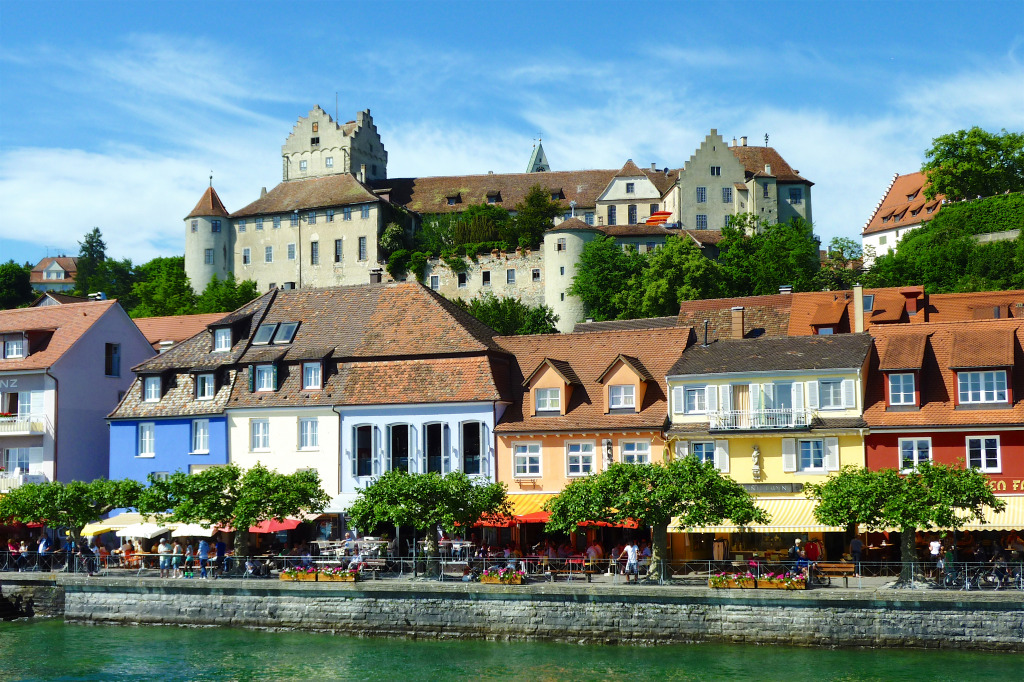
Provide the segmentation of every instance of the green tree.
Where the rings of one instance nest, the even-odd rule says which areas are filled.
[[[137,507],[143,515],[169,512],[168,521],[234,527],[234,543],[236,554],[243,556],[248,554],[248,528],[271,519],[281,521],[288,517],[321,512],[329,500],[320,483],[319,474],[314,470],[301,470],[291,474],[282,474],[258,464],[244,471],[234,464],[211,467],[193,474],[178,471],[163,479],[150,478],[148,487],[140,494]]]
[[[546,305],[530,306],[523,303],[520,299],[513,297],[497,297],[489,292],[467,302],[458,298],[454,302],[482,322],[503,335],[544,334],[557,332],[556,324],[559,317]]]
[[[83,297],[100,290],[92,286],[92,280],[98,272],[101,265],[106,260],[106,246],[99,228],[95,226],[90,232],[86,234],[83,241],[79,242],[80,250],[78,256],[75,293]]]
[[[515,218],[510,224],[510,233],[504,238],[508,243],[522,247],[536,247],[542,242],[545,231],[554,226],[553,219],[565,212],[564,206],[558,201],[552,200],[550,192],[536,183],[529,190],[521,203],[514,206]]]
[[[636,303],[629,302],[639,300],[640,276],[646,264],[646,258],[632,249],[623,250],[611,236],[599,236],[584,246],[568,293],[581,299],[588,316],[600,321],[628,318],[630,311],[639,316],[639,309]]]
[[[34,296],[30,281],[31,268],[17,264],[13,259],[0,265],[0,309],[16,308],[31,301]]]
[[[669,316],[679,314],[680,301],[720,297],[724,293],[723,274],[719,265],[714,261],[704,257],[700,249],[691,239],[671,236],[666,239],[664,247],[655,251],[648,257],[647,267],[641,272],[640,283],[642,292],[641,315],[645,317]]]
[[[819,255],[819,242],[810,224],[800,219],[774,225],[756,224],[752,217],[745,216],[731,222],[723,231],[723,238],[719,245],[719,262],[725,271],[728,295],[735,296],[764,295],[777,293],[780,285],[791,285],[795,291],[807,291],[815,289],[815,276],[820,266]]]
[[[401,225],[395,222],[391,222],[386,226],[381,235],[379,243],[381,254],[381,258],[385,260],[393,253],[401,249],[406,248],[408,240],[405,228]]]
[[[412,527],[425,533],[427,541],[428,575],[438,575],[438,536],[436,530],[440,527],[451,533],[458,526],[465,528],[472,525],[485,515],[511,515],[505,483],[475,482],[463,472],[452,472],[442,476],[436,473],[417,474],[394,470],[386,473],[361,490],[348,513],[357,528],[373,531],[384,526]]]
[[[136,271],[136,281],[133,288],[133,295],[137,302],[129,314],[134,318],[191,314],[195,307],[195,296],[184,270],[184,257],[158,257],[138,267]]]
[[[224,280],[220,280],[217,275],[213,276],[202,293],[195,299],[195,313],[208,313],[229,312],[237,309],[259,296],[254,280],[236,280],[233,273],[228,273]]]
[[[550,531],[572,533],[578,524],[585,521],[603,521],[617,524],[632,519],[642,527],[652,527],[652,555],[650,579],[660,579],[663,574],[663,563],[667,558],[667,534],[669,524],[677,518],[677,525],[686,528],[719,524],[726,518],[739,525],[770,522],[767,513],[754,505],[752,498],[743,487],[718,471],[711,462],[702,462],[694,457],[684,457],[665,464],[613,464],[601,473],[574,480],[544,506],[552,513],[546,528]]]
[[[904,474],[894,469],[871,470],[864,468],[848,466],[824,482],[806,485],[804,494],[819,502],[813,514],[820,523],[835,526],[863,525],[874,532],[896,527],[901,532],[901,556],[904,563],[900,582],[909,583],[913,578],[912,562],[916,561],[915,536],[917,530],[956,529],[970,522],[984,523],[985,507],[1001,513],[1006,504],[995,496],[985,475],[977,469],[923,462],[914,470]]]
[[[101,520],[104,515],[115,509],[136,507],[142,488],[139,482],[131,480],[117,480],[97,479],[91,482],[74,481],[67,483],[56,482],[26,483],[0,496],[0,519],[13,519],[23,523],[43,523],[52,528],[65,528],[77,543],[82,528],[88,524]]]
[[[509,212],[501,206],[490,204],[482,204],[468,206],[461,214],[458,221],[454,225],[453,243],[457,246],[501,241],[508,230],[513,221]]]
[[[827,251],[825,262],[814,277],[816,289],[834,291],[851,289],[853,284],[860,280],[862,251],[861,246],[854,240],[842,237],[835,237],[830,241]]]
[[[970,199],[1024,190],[1024,133],[1008,132],[1004,129],[996,135],[975,126],[968,130],[960,130],[934,138],[932,147],[925,152],[926,160],[922,167],[928,178],[929,184],[925,189],[925,194],[930,199],[941,193],[949,200]]]

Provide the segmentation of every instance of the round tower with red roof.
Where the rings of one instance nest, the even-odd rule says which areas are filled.
[[[203,291],[215,275],[223,281],[233,270],[233,231],[230,216],[212,185],[212,181],[197,204],[185,219],[186,234],[185,245],[185,270],[193,289],[197,294]]]

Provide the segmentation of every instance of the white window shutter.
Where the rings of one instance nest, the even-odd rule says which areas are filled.
[[[719,387],[720,391],[720,399],[721,411],[728,412],[732,410],[732,385],[724,385]]]
[[[683,414],[685,409],[684,394],[684,388],[681,386],[676,386],[672,388],[672,408],[674,414]]]
[[[764,397],[764,409],[773,409],[775,406],[775,399],[774,395],[775,389],[775,385],[771,383],[767,383],[763,385]]]
[[[838,438],[834,437],[824,438],[825,452],[825,467],[826,471],[833,472],[839,470],[839,455]]]
[[[714,385],[709,385],[705,387],[706,401],[706,409],[708,413],[713,413],[718,411],[718,388]]]
[[[845,379],[842,381],[843,399],[844,408],[856,408],[855,382],[850,379]]]
[[[807,397],[807,408],[811,410],[817,410],[819,406],[819,389],[817,381],[806,381]]]
[[[689,452],[689,445],[688,441],[680,440],[675,443],[675,456],[678,461],[688,456]]]
[[[797,469],[796,442],[795,438],[784,438],[782,441],[782,464],[784,472],[795,472]]]
[[[750,407],[752,411],[757,411],[761,409],[761,402],[760,385],[755,383],[749,384]]]
[[[383,452],[381,448],[381,436],[379,427],[374,426],[373,429],[373,473],[378,476],[384,474],[384,459]]]
[[[411,465],[411,469],[417,473],[425,473],[426,469],[421,463],[423,453],[417,448],[417,440],[418,430],[410,425],[408,429],[409,449]]]
[[[38,468],[42,466],[44,454],[43,447],[29,447],[29,462],[30,470],[35,467],[38,472]]]
[[[726,440],[715,440],[715,466],[721,473],[729,473],[729,442]]]
[[[792,405],[794,410],[804,410],[804,399],[803,382],[795,382],[791,385],[792,395]]]
[[[451,472],[451,455],[450,432],[449,425],[445,424],[442,429],[442,473],[446,474]]]
[[[351,443],[351,448],[347,453],[351,460],[351,473],[354,480],[357,476],[358,472],[357,463],[357,445],[358,441],[357,434],[357,428],[352,426],[351,433],[352,438]]]

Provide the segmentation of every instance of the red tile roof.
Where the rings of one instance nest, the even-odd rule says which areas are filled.
[[[345,173],[335,175],[283,182],[277,185],[264,196],[232,214],[232,218],[285,213],[312,209],[380,201],[382,200],[367,187],[350,174]]]
[[[927,184],[927,178],[923,172],[916,172],[894,177],[881,203],[862,230],[863,236],[897,228],[901,229],[918,225],[933,218],[941,207],[944,196],[939,194],[933,201],[925,199],[923,191]],[[882,221],[894,215],[905,216],[897,222],[893,219]],[[921,210],[915,217],[912,213],[916,210]],[[934,209],[929,213],[928,208]]]
[[[77,257],[57,256],[59,257],[48,257],[43,259],[32,268],[30,275],[30,283],[35,284],[63,284],[69,282],[74,282],[77,274]],[[46,279],[44,273],[45,269],[55,262],[65,271],[65,275],[64,279],[58,280],[50,280]]]
[[[708,321],[709,340],[732,338],[732,307],[744,306],[744,338],[786,336],[790,323],[790,309],[794,302],[792,294],[775,294],[777,295],[709,299],[681,302],[676,325],[693,327],[699,343],[704,341],[704,321]]]
[[[772,174],[780,183],[801,183],[809,185],[814,184],[800,176],[781,156],[774,148],[757,146],[731,146],[729,149],[744,166],[747,174],[765,176],[765,164],[770,165]]]
[[[49,368],[82,337],[100,317],[118,303],[114,300],[67,305],[58,305],[0,311],[0,333],[19,332],[28,332],[27,358],[0,359],[0,371],[22,371]]]
[[[194,209],[186,216],[185,220],[195,217],[209,217],[209,216],[226,218],[230,217],[228,212],[224,206],[215,189],[211,185],[204,193]]]
[[[927,342],[927,335],[920,333],[914,334],[901,334],[890,337],[883,354],[880,351],[879,371],[905,370],[919,370],[923,365],[923,360]]]
[[[950,367],[957,369],[968,368],[1012,367],[1014,358],[1014,330],[1010,328],[1002,329],[992,328],[986,325],[960,329],[952,334],[952,348],[950,354]]]
[[[1006,320],[979,320],[950,323],[931,323],[915,325],[879,325],[870,330],[879,354],[872,357],[864,417],[872,428],[899,427],[919,428],[924,427],[1005,425],[1024,423],[1024,372],[1011,372],[1013,403],[1009,408],[994,405],[992,409],[980,409],[972,404],[971,409],[956,409],[955,400],[958,393],[957,374],[953,368],[955,337],[963,333],[979,334],[983,345],[976,349],[979,354],[991,355],[984,338],[1011,335],[1015,366],[1024,366],[1024,319]],[[886,410],[884,394],[884,376],[879,369],[879,357],[886,358],[889,347],[903,341],[904,337],[919,337],[927,334],[928,341],[920,367],[920,387],[922,403],[918,411]],[[1004,352],[997,345],[995,355]]]
[[[686,347],[691,333],[689,326],[657,329],[524,336],[498,337],[496,341],[515,355],[516,365],[513,371],[514,399],[494,431],[507,433],[552,431],[606,430],[630,428],[647,429],[663,429],[668,415],[665,394],[661,379],[647,382],[644,400],[638,412],[630,414],[604,414],[603,386],[599,381],[599,372],[622,355],[630,356],[653,377],[664,377]],[[529,393],[522,388],[523,375],[538,367],[546,358],[557,358],[571,367],[580,385],[575,385],[564,416],[530,417],[528,407]]]
[[[641,177],[644,175],[638,166],[634,163],[632,159],[628,159],[622,168],[616,173],[614,177]]]
[[[204,314],[139,318],[133,320],[154,349],[159,349],[161,341],[171,341],[175,343],[179,343],[206,329],[208,325],[224,317],[227,313],[214,313],[210,314]]]

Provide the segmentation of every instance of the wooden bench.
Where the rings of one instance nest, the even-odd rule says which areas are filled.
[[[838,562],[833,563],[823,562],[815,563],[815,569],[819,575],[823,576],[828,578],[830,585],[831,577],[842,577],[844,580],[844,587],[848,587],[849,577],[856,575],[856,565],[852,563]]]
[[[548,574],[551,582],[554,582],[557,575],[565,575],[570,578],[577,576],[585,577],[587,582],[591,582],[592,575],[604,573],[598,569],[593,562],[576,559],[565,559],[563,566],[557,568],[548,566],[543,571]]]
[[[386,561],[382,558],[370,558],[368,559],[364,559],[360,572],[371,571],[373,575],[373,579],[376,580],[380,571],[386,570]]]

